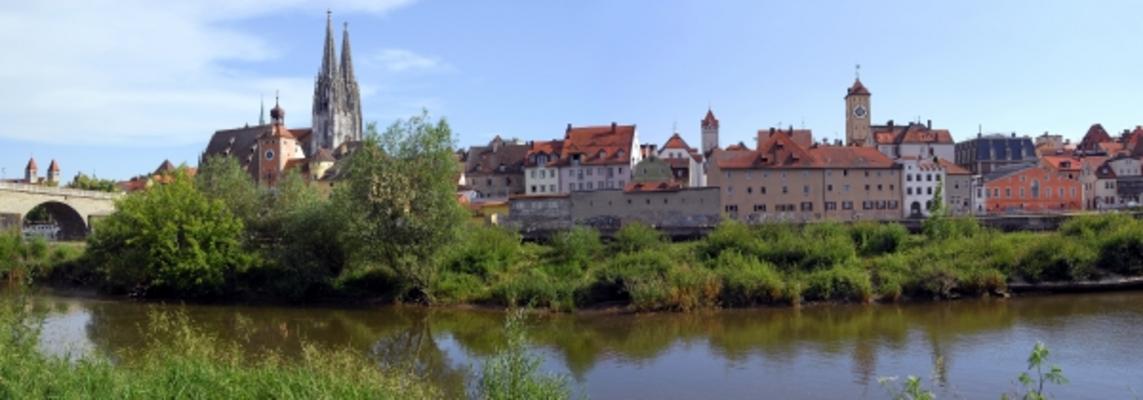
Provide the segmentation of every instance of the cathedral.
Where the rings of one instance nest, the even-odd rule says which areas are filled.
[[[353,70],[348,25],[344,25],[340,56],[336,53],[331,13],[327,12],[327,20],[321,66],[315,79],[310,128],[286,128],[285,111],[276,97],[269,124],[265,123],[264,116],[260,112],[258,125],[216,131],[202,154],[200,165],[212,156],[236,157],[239,163],[260,185],[274,186],[286,172],[296,169],[308,181],[327,181],[335,172],[334,164],[363,139],[363,127],[360,92]]]

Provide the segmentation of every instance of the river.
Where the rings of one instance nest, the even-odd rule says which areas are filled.
[[[914,374],[925,378],[940,398],[994,398],[1017,389],[1016,376],[1025,369],[1028,354],[1037,339],[1051,348],[1050,362],[1060,365],[1071,383],[1049,389],[1056,398],[1134,398],[1143,395],[1143,291],[893,305],[839,305],[634,315],[599,314],[534,316],[528,324],[529,339],[549,371],[568,374],[577,391],[594,399],[887,398],[877,378]],[[349,346],[362,350],[381,363],[411,368],[459,396],[482,361],[502,343],[503,312],[412,307],[344,308],[257,306],[194,306],[147,304],[126,301],[37,295],[35,301],[47,314],[41,340],[43,351],[61,355],[100,354],[114,357],[148,339],[143,328],[151,310],[183,310],[194,325],[239,343],[251,354],[272,349],[288,356],[299,354],[303,342],[319,346]]]

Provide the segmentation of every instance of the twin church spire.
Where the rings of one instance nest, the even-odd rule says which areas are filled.
[[[332,14],[327,11],[327,23],[322,62],[319,72],[315,79],[313,102],[313,132],[310,136],[309,148],[312,153],[322,149],[334,150],[345,143],[363,140],[360,92],[353,70],[347,22],[344,26],[342,45],[339,64],[333,37]]]

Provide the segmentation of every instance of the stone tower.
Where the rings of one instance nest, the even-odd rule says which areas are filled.
[[[47,183],[52,184],[60,184],[60,169],[59,165],[56,160],[52,159],[50,164],[48,172],[46,178]]]
[[[30,158],[30,159],[26,166],[25,171],[25,183],[31,184],[35,184],[39,182],[38,171],[38,166],[34,158]]]
[[[327,26],[321,67],[315,81],[313,101],[312,132],[308,150],[314,154],[321,149],[335,149],[344,143],[362,140],[362,121],[359,89],[353,73],[347,26],[343,36],[341,60],[340,66],[335,51],[332,26],[332,15],[327,11]]]
[[[871,93],[864,86],[858,77],[852,86],[848,89],[845,97],[846,109],[846,144],[852,146],[873,146],[874,144],[871,134],[870,99]]]
[[[701,122],[702,150],[705,155],[713,149],[719,147],[719,121],[714,115],[711,109],[709,107],[706,115]]]

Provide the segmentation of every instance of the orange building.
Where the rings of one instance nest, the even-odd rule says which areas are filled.
[[[1057,212],[1079,210],[1083,209],[1083,192],[1078,172],[1073,171],[1069,161],[1062,164],[1062,168],[1056,169],[1050,161],[1042,164],[1031,164],[1020,167],[998,170],[984,176],[985,208],[989,214],[1024,213]]]

